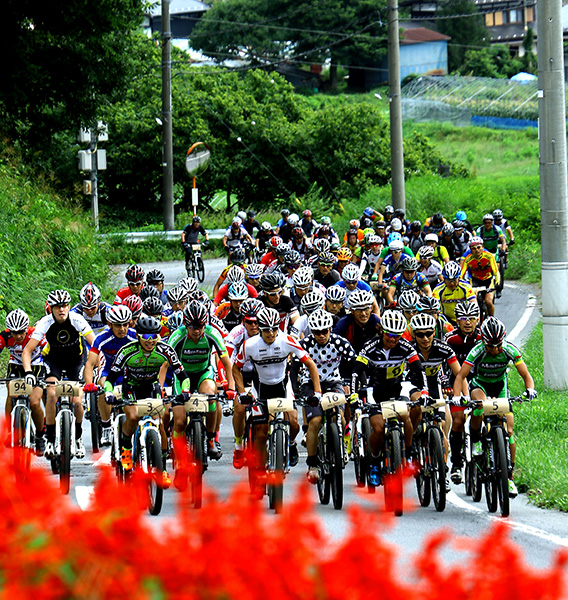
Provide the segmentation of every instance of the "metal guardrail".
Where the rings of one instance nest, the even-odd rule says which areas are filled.
[[[165,240],[179,240],[181,243],[181,238],[182,230],[173,230],[171,231],[159,231],[137,232],[128,232],[108,234],[98,234],[98,237],[103,240],[111,238],[119,235],[126,243],[137,243],[146,241],[152,238],[159,238]],[[226,230],[227,229],[213,229],[208,231],[209,239],[222,239]]]

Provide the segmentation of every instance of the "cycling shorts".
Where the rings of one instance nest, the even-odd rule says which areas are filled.
[[[15,379],[24,378],[25,374],[23,365],[14,363],[9,363],[8,366],[6,376],[7,379]],[[41,379],[45,378],[45,367],[42,363],[38,365],[32,365],[31,368],[32,372],[36,377],[37,379]]]
[[[215,381],[215,374],[212,368],[208,367],[205,371],[195,372],[188,372],[190,383],[190,392],[194,393],[199,391],[199,387],[203,381],[209,379]],[[182,391],[181,387],[181,383],[177,377],[174,377],[173,386],[173,391],[174,395],[180,394]]]
[[[332,392],[344,394],[344,388],[341,381],[330,381],[326,382],[321,382],[322,392]],[[323,416],[323,410],[320,404],[316,406],[305,405],[304,409],[307,422],[309,422],[312,418]],[[302,397],[307,398],[313,394],[314,390],[313,384],[311,381],[302,385],[300,391]]]
[[[274,384],[265,384],[255,381],[252,388],[252,394],[258,404],[252,407],[253,419],[253,425],[259,425],[268,424],[269,416],[267,400],[272,398],[293,397],[291,386],[287,376],[281,382]]]
[[[487,398],[508,398],[508,388],[506,379],[494,382],[481,382],[474,377],[470,385],[470,392],[477,388],[482,390],[485,394]]]
[[[84,362],[80,360],[74,364],[62,366],[49,361],[49,357],[44,357],[44,362],[46,371],[45,376],[46,378],[53,377],[60,381],[64,372],[70,381],[79,381],[83,379]]]

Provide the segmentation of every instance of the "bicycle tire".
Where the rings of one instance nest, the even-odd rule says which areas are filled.
[[[61,434],[60,443],[61,447],[59,459],[59,466],[60,488],[64,494],[68,494],[70,487],[70,472],[71,450],[72,437],[71,426],[71,414],[66,410],[61,413]]]
[[[100,449],[100,426],[98,408],[98,400],[97,393],[88,393],[88,403],[91,437],[92,449],[93,453],[98,453]]]
[[[149,429],[146,434],[146,455],[145,457],[148,477],[147,484],[147,506],[148,512],[152,515],[158,515],[161,510],[163,499],[163,488],[158,482],[162,477],[163,470],[161,441],[158,432],[153,429]]]
[[[506,448],[506,443],[504,430],[500,427],[496,427],[493,431],[494,438],[495,468],[496,483],[498,499],[501,515],[506,518],[510,513],[510,500],[508,488],[508,464]]]
[[[418,496],[421,507],[429,507],[431,500],[431,482],[428,470],[430,467],[430,459],[428,447],[423,443],[424,437],[424,433],[422,429],[418,445],[420,457],[420,469],[416,477],[416,483]]]
[[[190,422],[189,427],[190,453],[196,466],[192,470],[190,479],[192,503],[195,509],[201,508],[202,504],[203,470],[203,453],[204,445],[203,426],[201,420],[195,419]]]
[[[254,429],[251,425],[251,421],[249,419],[245,419],[245,428],[243,438],[243,448],[248,474],[249,490],[252,495],[257,491],[256,484],[256,479],[255,475],[256,471],[254,443]]]
[[[324,443],[322,435],[318,435],[318,443],[317,454],[319,474],[319,478],[317,482],[317,488],[319,500],[322,505],[326,505],[330,503],[331,489],[331,484],[329,476],[329,466],[327,463],[326,449]]]
[[[363,440],[365,468],[364,472],[366,477],[368,492],[371,493],[375,493],[376,489],[374,485],[372,485],[370,481],[369,475],[370,467],[369,469],[371,455],[370,442],[370,438],[372,430],[369,418],[364,418],[362,426],[362,430]]]
[[[196,274],[198,282],[203,283],[203,282],[205,278],[205,267],[204,262],[201,256],[199,256],[195,258],[196,266],[195,264]]]
[[[431,481],[432,495],[436,511],[443,512],[446,506],[446,492],[445,481],[446,467],[444,459],[444,454],[441,430],[437,427],[431,427],[429,431],[429,443],[431,471]]]
[[[465,493],[468,497],[472,495],[472,480],[471,482],[472,476],[472,466],[471,462],[465,461],[464,479],[464,483]]]
[[[471,482],[472,498],[474,502],[480,502],[481,500],[483,488],[483,477],[485,461],[483,456],[479,456],[472,459],[471,466]]]
[[[343,467],[342,442],[337,423],[333,422],[329,424],[328,433],[328,458],[331,493],[333,505],[336,510],[340,510],[343,505]]]
[[[270,445],[271,462],[269,476],[269,499],[271,506],[277,514],[282,512],[283,498],[284,459],[285,453],[284,444],[285,446],[285,435],[283,429],[277,428],[272,433]]]
[[[21,406],[16,406],[14,414],[14,428],[12,432],[13,457],[16,481],[25,481],[31,468],[31,452],[26,443],[26,430],[28,426],[26,412]]]
[[[366,470],[364,454],[364,450],[362,447],[362,436],[358,433],[355,421],[352,422],[352,452],[356,482],[356,483],[359,488],[365,487],[366,481]]]
[[[498,505],[498,489],[496,473],[495,456],[495,452],[496,450],[494,442],[493,435],[491,434],[488,439],[488,445],[486,453],[488,458],[486,460],[487,465],[485,482],[485,491],[487,507],[490,513],[495,513]],[[489,459],[489,458],[493,454],[493,465]],[[491,446],[493,446],[493,452],[491,452]]]
[[[387,435],[387,441],[390,457],[390,463],[388,466],[388,471],[385,477],[384,491],[385,497],[385,507],[387,511],[392,512],[397,516],[403,515],[403,492],[402,469],[402,441],[401,432],[395,428],[391,428]]]

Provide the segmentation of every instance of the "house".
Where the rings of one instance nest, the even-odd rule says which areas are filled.
[[[408,28],[401,33],[399,42],[400,56],[400,76],[402,81],[409,74],[426,75],[445,75],[448,71],[448,52],[447,45],[450,37],[439,33],[425,27]],[[385,56],[379,65],[366,69],[350,69],[349,78],[349,84],[350,88],[370,89],[388,82],[388,56]]]

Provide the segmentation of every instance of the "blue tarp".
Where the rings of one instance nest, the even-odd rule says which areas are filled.
[[[522,129],[530,127],[538,127],[538,121],[526,119],[517,119],[500,117],[486,116],[474,116],[471,117],[471,125],[490,127],[492,128],[515,129]]]

